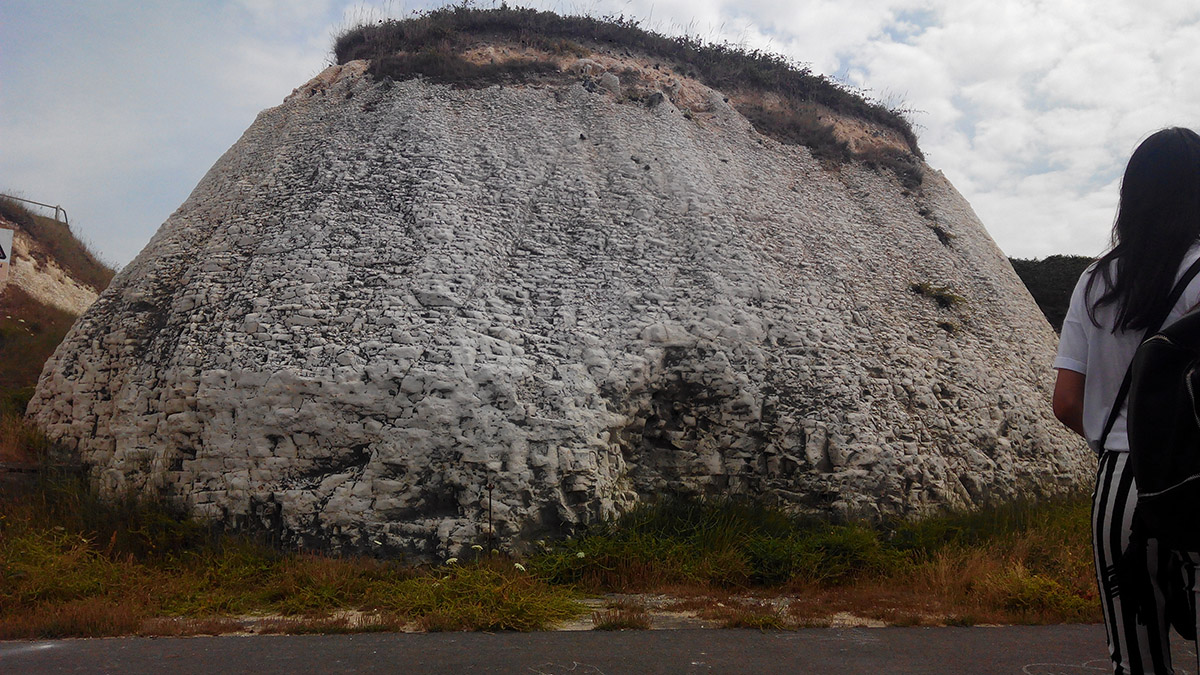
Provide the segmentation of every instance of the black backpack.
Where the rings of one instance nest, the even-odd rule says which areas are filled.
[[[1144,341],[1139,347],[1131,365],[1131,384],[1128,398],[1129,460],[1139,493],[1135,514],[1148,535],[1157,539],[1170,548],[1181,551],[1200,551],[1200,399],[1200,312],[1192,312]]]
[[[1134,519],[1146,536],[1156,538],[1170,548],[1182,551],[1200,551],[1200,399],[1200,312],[1191,312],[1167,328],[1159,330],[1167,315],[1159,318],[1139,346],[1131,362],[1106,423],[1100,442],[1102,448],[1127,396],[1127,430],[1129,441],[1129,462],[1139,494]],[[1183,275],[1172,290],[1165,312],[1169,314],[1189,283],[1200,271],[1200,261],[1196,261]]]
[[[1129,442],[1129,464],[1138,493],[1128,548],[1117,570],[1122,596],[1139,612],[1152,609],[1153,590],[1146,586],[1146,576],[1141,573],[1147,539],[1157,539],[1163,547],[1183,552],[1200,552],[1200,371],[1200,311],[1192,311],[1167,328],[1159,330],[1192,279],[1200,272],[1200,260],[1190,266],[1174,287],[1163,312],[1139,346],[1124,377],[1100,439],[1101,450],[1123,406],[1127,402],[1127,430]],[[1194,603],[1191,593],[1181,587],[1166,590],[1167,614],[1176,630],[1187,639],[1196,640]],[[1181,560],[1172,558],[1172,564],[1181,564]]]

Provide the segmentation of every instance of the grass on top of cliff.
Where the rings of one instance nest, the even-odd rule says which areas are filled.
[[[334,55],[338,64],[360,59],[370,61],[369,71],[375,78],[401,80],[424,76],[438,82],[476,86],[520,80],[524,71],[532,78],[555,68],[546,58],[518,60],[505,64],[472,64],[460,55],[480,40],[497,40],[532,48],[546,54],[584,56],[594,48],[613,47],[667,63],[675,71],[731,96],[729,102],[752,122],[760,132],[783,143],[806,145],[817,158],[838,163],[856,157],[872,167],[892,168],[905,186],[915,188],[922,181],[918,159],[923,157],[914,132],[903,111],[894,110],[782,56],[759,50],[749,50],[726,43],[711,44],[692,36],[668,37],[642,27],[636,20],[619,17],[564,16],[551,12],[503,5],[496,9],[478,9],[466,3],[415,13],[411,18],[359,26],[345,31],[335,40]],[[907,144],[908,152],[873,150],[857,155],[834,132],[821,110],[858,119],[895,131]],[[761,105],[766,95],[779,103],[768,108]]]
[[[240,632],[343,632],[389,630],[535,630],[552,628],[587,611],[579,601],[583,594],[643,592],[675,597],[666,610],[693,612],[721,625],[789,628],[826,624],[841,611],[895,625],[1097,621],[1098,611],[1088,545],[1088,505],[1085,499],[1017,505],[884,527],[799,520],[762,505],[723,501],[670,500],[638,508],[621,519],[594,527],[586,536],[552,544],[523,561],[477,548],[457,559],[420,567],[366,558],[279,551],[243,537],[217,533],[156,506],[131,500],[104,503],[80,478],[66,475],[46,479],[23,497],[0,499],[0,639],[142,634],[163,635]],[[596,628],[642,625],[653,620],[634,601],[595,615]],[[4,436],[18,432],[33,452],[50,452],[50,444],[19,417],[4,416]]]

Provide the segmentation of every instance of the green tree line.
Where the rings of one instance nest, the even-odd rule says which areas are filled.
[[[1067,255],[1052,255],[1042,259],[1028,259],[1010,258],[1011,264],[1056,332],[1060,332],[1074,286],[1083,272],[1095,260],[1091,257]]]

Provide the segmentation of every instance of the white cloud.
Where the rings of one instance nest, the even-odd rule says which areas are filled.
[[[1165,0],[997,0],[800,0],[783,4],[769,0],[538,0],[530,6],[562,12],[639,18],[649,29],[776,51],[883,99],[915,110],[922,146],[931,165],[944,171],[971,202],[1003,250],[1024,258],[1057,252],[1098,254],[1107,240],[1121,168],[1140,137],[1166,125],[1200,125],[1200,4]],[[355,23],[399,16],[440,4],[426,0],[228,0],[206,4],[122,0],[105,3],[8,1],[0,33],[5,52],[0,64],[0,186],[67,205],[74,220],[111,260],[127,262],[262,108],[273,106],[323,67],[335,33]]]
[[[1105,247],[1116,198],[1116,180],[1137,139],[1156,128],[1170,124],[1195,123],[1196,89],[1177,85],[1181,72],[1194,77],[1198,53],[1195,10],[1169,17],[1134,11],[1124,2],[1062,2],[959,2],[943,5],[937,25],[908,39],[910,46],[946,72],[926,68],[945,84],[911,89],[916,108],[924,109],[922,143],[930,162],[944,170],[974,206],[1002,248],[1013,255],[1042,256],[1057,252],[1097,254]],[[868,46],[857,61],[863,78],[874,83],[906,81],[895,52],[879,42]],[[1179,25],[1187,17],[1193,24]]]
[[[282,25],[287,26],[325,20],[330,10],[335,4],[334,0],[236,0],[232,5],[247,12],[260,27],[265,27]]]

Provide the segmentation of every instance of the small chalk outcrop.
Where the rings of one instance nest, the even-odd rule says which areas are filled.
[[[22,290],[37,301],[75,315],[81,315],[98,297],[99,289],[87,281],[79,280],[60,264],[51,251],[18,224],[0,218],[0,228],[13,230],[13,242],[7,277],[0,287],[0,292],[13,288]]]

